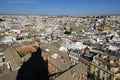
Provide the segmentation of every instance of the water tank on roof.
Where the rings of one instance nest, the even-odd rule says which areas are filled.
[[[114,60],[110,60],[110,64],[114,64]]]

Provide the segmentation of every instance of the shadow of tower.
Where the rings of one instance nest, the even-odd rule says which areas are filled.
[[[35,52],[31,54],[31,58],[26,62],[25,61],[19,70],[18,69],[18,73],[16,79],[17,80],[49,80],[48,73],[48,62],[43,60],[42,56],[41,55],[41,51],[40,47],[38,47],[36,52]]]

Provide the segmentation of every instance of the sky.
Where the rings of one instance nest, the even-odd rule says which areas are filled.
[[[0,0],[0,14],[31,14],[48,15],[86,15],[103,14],[120,14],[120,0]]]

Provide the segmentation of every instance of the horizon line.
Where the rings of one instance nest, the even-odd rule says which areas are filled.
[[[79,14],[75,15],[67,14],[55,14],[57,15],[53,14],[20,14],[22,13],[18,14],[8,14],[0,13],[0,15],[31,15],[32,17],[32,15],[36,16],[34,15],[38,16],[36,15],[41,16],[120,16],[120,13],[107,14]]]

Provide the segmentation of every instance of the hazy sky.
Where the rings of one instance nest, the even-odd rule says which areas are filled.
[[[34,14],[51,15],[79,15],[83,14],[81,15],[92,14],[119,14],[120,12],[120,0],[0,0],[0,14]]]

